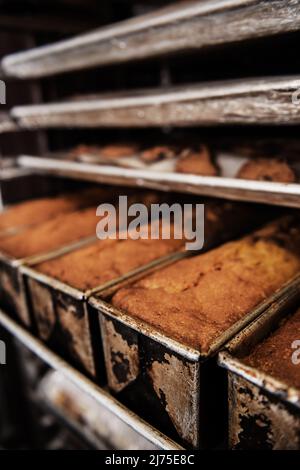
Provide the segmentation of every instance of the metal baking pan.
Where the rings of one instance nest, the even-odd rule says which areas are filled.
[[[21,78],[30,78],[46,76],[67,71],[103,65],[126,62],[131,60],[148,58],[188,50],[202,49],[206,47],[239,42],[259,37],[270,36],[291,31],[297,31],[300,27],[300,8],[298,2],[291,0],[282,1],[275,0],[207,0],[200,2],[187,3],[181,2],[166,8],[116,24],[107,26],[73,38],[23,52],[13,54],[4,58],[1,63],[4,73],[10,76]]]
[[[148,89],[140,89],[132,92],[86,96],[63,102],[34,105],[17,106],[11,109],[10,114],[19,127],[26,129],[53,128],[53,127],[84,128],[103,127],[142,128],[168,126],[184,127],[201,125],[242,124],[281,124],[290,125],[300,123],[300,107],[297,103],[300,85],[300,75],[286,77],[279,77],[257,78],[211,82],[164,88]]]
[[[281,289],[276,292],[221,335],[212,343],[208,352],[204,354],[159,332],[145,322],[135,319],[125,312],[110,304],[111,295],[119,289],[116,284],[114,288],[90,297],[88,301],[91,308],[97,312],[99,317],[108,384],[112,391],[129,406],[140,413],[146,410],[153,420],[155,426],[166,426],[165,434],[175,435],[187,446],[195,448],[217,447],[225,437],[226,405],[226,375],[222,369],[217,366],[216,354],[225,344],[282,296]]]
[[[114,398],[104,389],[99,387],[64,361],[23,328],[7,316],[4,312],[0,310],[0,325],[10,333],[27,348],[52,368],[60,372],[64,377],[75,385],[80,391],[93,399],[100,406],[119,419],[122,423],[126,423],[127,425],[154,445],[161,449],[168,450],[182,450],[181,446],[164,435],[164,434],[153,427],[125,407]]]
[[[162,257],[128,272],[122,276],[86,291],[82,291],[38,271],[37,264],[41,263],[41,257],[25,262],[20,268],[20,274],[24,280],[31,314],[34,320],[39,336],[54,347],[64,352],[89,374],[103,381],[103,369],[98,351],[95,355],[95,344],[97,349],[100,343],[99,334],[99,328],[97,315],[91,313],[87,306],[87,299],[96,293],[113,291],[116,286],[121,286],[138,279],[147,273],[194,254],[192,251],[184,251],[183,247],[176,252]],[[266,213],[252,206],[242,205],[222,204],[217,206],[213,203],[209,206],[220,223],[214,226],[215,218],[210,219],[208,210],[206,221],[204,251],[246,232],[266,220]],[[59,257],[61,253],[52,253],[51,259]],[[73,250],[68,245],[68,252],[72,251],[81,246],[77,246]],[[269,210],[267,218],[271,215]],[[90,242],[86,239],[84,244]],[[91,243],[97,239],[91,239]]]
[[[23,324],[29,328],[33,327],[32,318],[28,306],[26,297],[26,293],[22,275],[20,269],[22,265],[29,265],[45,261],[73,250],[91,242],[91,240],[96,240],[96,236],[92,236],[73,243],[64,245],[58,249],[42,254],[20,259],[16,259],[12,257],[0,252],[0,302],[2,307],[12,315],[17,317]]]
[[[0,251],[0,304],[10,313],[17,316],[22,322],[26,327],[32,327],[32,319],[29,311],[27,307],[26,298],[22,277],[20,270],[21,265],[30,265],[48,260],[54,257],[67,253],[72,250],[84,246],[92,241],[98,240],[95,234],[90,235],[75,241],[66,241],[57,248],[53,249],[49,249],[35,255],[30,256],[18,259],[5,253]],[[7,230],[0,232],[0,236],[13,235],[21,231],[32,228],[30,225],[24,226],[12,227]],[[81,209],[74,207],[74,209],[69,211],[70,215],[80,214],[80,210],[85,209],[92,208],[92,206],[86,206],[82,205]],[[44,221],[49,223],[49,219]]]
[[[243,163],[249,159],[238,155],[218,153],[216,159],[221,171],[221,176],[213,177],[174,173],[174,161],[145,166],[141,169],[76,162],[64,159],[64,154],[40,157],[23,155],[18,158],[18,162],[21,167],[33,170],[42,173],[92,181],[126,185],[156,189],[167,191],[178,191],[182,192],[228,199],[300,208],[300,184],[245,180],[234,177]],[[293,165],[300,176],[300,165],[296,160]],[[137,161],[137,157],[131,160]]]
[[[229,415],[229,449],[246,449],[291,450],[300,449],[300,391],[272,377],[258,369],[248,366],[243,362],[243,358],[251,351],[253,347],[269,335],[280,323],[282,319],[293,312],[300,304],[300,276],[288,284],[282,294],[281,298],[274,302],[271,307],[233,339],[219,355],[218,361],[220,366],[226,369],[228,376]]]
[[[128,279],[137,280],[146,272],[150,272],[191,254],[182,251],[162,257],[136,269],[117,279],[87,291],[82,291],[44,274],[36,270],[33,265],[21,265],[19,272],[25,284],[31,313],[38,332],[39,337],[72,361],[86,373],[103,383],[105,379],[105,370],[100,348],[101,341],[97,316],[87,308],[87,299],[94,293],[119,283],[127,283]],[[96,346],[97,354],[94,354]]]

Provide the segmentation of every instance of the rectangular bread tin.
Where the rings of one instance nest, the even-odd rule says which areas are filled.
[[[25,327],[32,328],[33,324],[29,309],[28,310],[25,288],[20,270],[22,265],[30,265],[47,260],[65,253],[79,247],[83,246],[96,238],[95,236],[91,237],[88,237],[76,242],[63,246],[58,249],[43,254],[21,259],[17,259],[0,252],[0,305],[11,315],[19,319]]]
[[[256,449],[293,450],[300,449],[300,390],[292,387],[274,378],[260,370],[244,363],[243,359],[253,348],[257,344],[270,334],[280,323],[284,317],[295,311],[300,304],[300,275],[285,287],[280,299],[276,301],[259,317],[255,320],[229,343],[224,351],[220,352],[218,361],[220,366],[227,370],[228,378],[229,422],[229,449]]]
[[[152,419],[155,426],[165,426],[165,431],[188,447],[199,448],[215,447],[225,440],[226,402],[227,396],[226,375],[222,369],[217,366],[216,354],[225,344],[282,296],[282,289],[277,291],[247,315],[218,337],[211,346],[208,352],[204,354],[172,339],[144,322],[133,318],[110,303],[111,297],[121,286],[116,285],[111,289],[101,292],[89,298],[89,306],[98,312],[101,331],[102,345],[98,347],[99,355],[103,348],[109,388],[127,405],[132,407],[137,413],[146,413],[145,419]]]
[[[41,259],[28,261],[22,265],[21,270],[26,282],[26,289],[30,306],[29,310],[35,321],[38,333],[41,339],[50,343],[56,348],[71,354],[71,358],[93,377],[97,376],[97,365],[93,353],[94,335],[99,336],[98,332],[99,328],[97,314],[91,315],[87,307],[86,300],[96,292],[113,289],[115,285],[120,286],[129,281],[135,280],[154,269],[158,269],[183,257],[193,255],[192,251],[183,252],[183,248],[177,252],[160,258],[131,271],[126,274],[103,285],[99,285],[90,290],[84,292],[39,272],[35,263],[39,263]],[[205,213],[206,233],[203,251],[207,250],[250,229],[257,225],[259,221],[265,220],[265,212],[243,206],[224,203],[221,209],[213,204]],[[59,256],[57,252],[51,257]]]
[[[105,375],[101,354],[94,355],[95,344],[98,353],[101,341],[97,316],[87,308],[87,299],[96,292],[116,283],[125,283],[128,279],[136,280],[145,272],[149,272],[190,255],[181,251],[158,259],[142,266],[111,282],[88,291],[82,291],[67,284],[37,271],[33,266],[23,265],[19,268],[27,290],[29,307],[37,329],[38,336],[54,348],[64,354],[87,374],[103,382]]]

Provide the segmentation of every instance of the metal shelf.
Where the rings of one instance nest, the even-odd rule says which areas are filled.
[[[3,133],[12,132],[20,130],[18,126],[13,120],[10,116],[9,113],[1,112],[0,115],[0,134]]]
[[[150,188],[165,191],[175,191],[229,199],[300,208],[300,184],[288,184],[259,181],[244,180],[231,177],[211,177],[191,175],[146,169],[131,169],[112,166],[105,166],[67,161],[62,159],[23,155],[18,158],[19,167],[30,169],[40,173],[111,184]],[[228,156],[220,159],[228,169],[230,164],[234,170],[239,162],[238,156]]]
[[[38,388],[40,401],[45,405],[47,409],[61,420],[63,424],[74,430],[76,434],[82,438],[96,449],[139,450],[160,450],[131,428],[108,410],[101,406],[92,398],[86,394],[81,393],[81,390],[57,371],[50,370],[43,378]]]
[[[186,50],[195,50],[228,43],[234,43],[260,37],[269,36],[292,31],[300,30],[300,2],[293,0],[217,0],[205,0],[185,4],[181,2],[146,15],[124,21],[115,25],[110,25],[76,37],[45,46],[7,56],[2,60],[1,67],[7,76],[22,78],[42,77],[73,70],[103,65],[125,62],[138,59],[143,59]]]
[[[297,94],[300,87],[300,75],[291,77],[276,77],[215,82],[165,88],[139,90],[129,93],[117,93],[104,95],[88,96],[63,102],[36,105],[18,106],[11,109],[10,116],[20,128],[33,130],[41,128],[69,128],[118,127],[127,128],[134,127],[139,128],[169,126],[184,127],[202,125],[239,124],[300,124],[300,106],[293,98],[293,93]]]
[[[43,343],[38,340],[31,334],[6,315],[7,314],[0,309],[0,324],[26,347],[52,368],[58,371],[67,379],[77,387],[83,393],[93,399],[98,405],[111,413],[157,447],[161,449],[170,450],[180,450],[182,447],[164,435],[130,411],[115,399],[105,390],[101,388],[83,375],[73,368],[66,362],[46,347]]]

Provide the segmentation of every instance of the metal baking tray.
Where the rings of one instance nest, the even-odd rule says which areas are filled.
[[[0,309],[0,324],[27,348],[41,359],[52,368],[58,371],[68,380],[80,389],[81,393],[90,397],[101,407],[127,425],[154,445],[161,449],[168,450],[182,450],[181,446],[167,437],[128,409],[114,398],[104,389],[99,387],[64,361],[23,328],[10,318]]]
[[[67,379],[59,371],[51,371],[46,374],[39,386],[39,395],[43,404],[65,424],[69,426],[82,438],[89,443],[95,448],[101,450],[109,449],[126,450],[159,450],[159,447],[151,443],[111,412],[88,395],[81,392],[80,388]]]
[[[18,317],[24,325],[30,328],[33,324],[26,300],[26,294],[22,276],[20,272],[20,266],[25,265],[31,266],[36,263],[42,262],[66,253],[74,249],[82,247],[91,242],[97,240],[96,233],[88,236],[84,237],[79,240],[66,242],[57,248],[53,249],[49,249],[35,255],[30,256],[18,259],[5,253],[0,251],[0,302],[3,308],[13,315]],[[31,226],[22,226],[20,227],[12,227],[8,229],[0,232],[0,236],[14,235]],[[69,214],[74,214],[82,209],[87,209],[93,206],[82,206],[69,211]]]
[[[218,364],[227,370],[228,378],[229,412],[229,448],[234,449],[258,449],[291,450],[300,449],[300,391],[272,377],[258,369],[246,365],[243,361],[243,357],[249,353],[253,347],[270,334],[280,323],[282,319],[293,312],[300,304],[300,275],[287,285],[282,294],[281,298],[274,302],[264,313],[233,339],[219,355]]]
[[[87,308],[87,299],[96,292],[111,287],[116,284],[139,279],[145,272],[149,272],[188,256],[191,254],[181,251],[160,258],[129,272],[125,275],[105,284],[86,291],[82,291],[69,285],[37,271],[34,266],[22,265],[18,271],[25,285],[31,312],[39,337],[53,348],[63,354],[78,367],[90,376],[102,383],[106,381],[105,370],[100,345],[101,341],[97,317]],[[95,354],[95,347],[98,353]]]
[[[17,317],[23,324],[29,328],[33,326],[32,318],[28,306],[25,287],[20,269],[22,265],[27,265],[29,266],[36,263],[45,261],[54,257],[67,253],[72,250],[86,245],[92,241],[96,240],[96,236],[92,236],[63,246],[58,249],[50,251],[49,252],[20,259],[17,259],[0,252],[0,300],[1,306],[5,309],[12,315]],[[7,235],[7,232],[3,233],[1,235]],[[11,235],[13,232],[9,231]]]
[[[283,124],[288,125],[300,123],[300,107],[298,102],[300,83],[300,75],[287,77],[279,77],[257,78],[211,82],[153,89],[145,89],[124,93],[106,94],[80,97],[63,102],[34,105],[17,106],[11,109],[10,114],[20,128],[28,129],[51,128],[55,127],[68,128],[118,127],[127,128],[133,127],[142,128],[168,126],[184,127],[200,125],[241,124]]]
[[[77,162],[66,160],[68,154],[63,154],[41,157],[25,155],[18,157],[18,163],[20,167],[30,169],[41,173],[99,182],[128,185],[138,187],[157,189],[164,191],[175,191],[228,199],[300,208],[300,184],[245,180],[234,177],[240,168],[248,159],[243,156],[221,152],[217,154],[216,160],[221,170],[221,176],[213,177],[174,173],[175,162],[162,162],[152,165],[144,165],[144,168],[128,168],[128,159],[126,163],[127,167],[113,166]],[[296,160],[293,165],[300,176],[300,164]],[[136,156],[129,160],[132,166],[140,159]]]
[[[205,354],[171,338],[144,322],[134,318],[127,313],[113,306],[110,302],[111,296],[119,289],[116,284],[114,288],[90,297],[88,301],[91,308],[98,313],[109,388],[122,400],[140,412],[146,408],[158,427],[168,423],[168,432],[176,432],[177,438],[187,446],[195,448],[217,447],[225,437],[226,405],[226,375],[222,369],[217,366],[216,354],[225,344],[282,296],[282,289],[277,291],[222,334],[211,345],[209,351]]]
[[[105,379],[104,369],[99,348],[101,341],[97,315],[91,313],[87,306],[87,300],[96,293],[103,291],[107,292],[138,279],[154,270],[161,268],[180,259],[193,255],[193,251],[185,251],[183,247],[175,252],[156,259],[104,284],[99,285],[86,291],[82,291],[38,271],[36,264],[41,263],[41,257],[28,261],[20,266],[18,272],[24,283],[28,297],[29,309],[40,337],[58,350],[64,353],[87,373],[101,381]],[[266,220],[265,212],[251,206],[247,207],[229,204],[221,205],[223,211],[219,211],[219,206],[212,204],[211,209],[220,222],[216,227],[209,217],[209,211],[206,221],[206,232],[205,241],[202,252],[248,231]],[[51,254],[51,259],[59,257],[61,253],[56,252]],[[68,252],[73,251],[80,246],[68,248]],[[83,243],[85,245],[90,242],[86,239]],[[90,239],[91,243],[97,239]],[[269,210],[267,219],[270,215]]]
[[[141,59],[189,50],[202,49],[206,47],[239,42],[259,37],[270,36],[291,31],[297,31],[300,27],[300,8],[298,2],[291,0],[282,1],[276,0],[208,0],[204,1],[188,3],[180,2],[176,4],[139,17],[97,29],[91,32],[49,45],[10,55],[4,58],[1,63],[2,70],[9,76],[24,78],[40,77],[62,72],[96,66],[125,62],[136,59]]]

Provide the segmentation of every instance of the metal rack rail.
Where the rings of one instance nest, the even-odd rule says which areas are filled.
[[[7,56],[2,60],[1,67],[7,76],[22,78],[40,77],[88,67],[111,64],[146,58],[188,50],[200,49],[223,44],[234,43],[260,37],[269,36],[292,31],[300,30],[300,2],[293,0],[282,1],[278,0],[205,0],[185,4],[181,2],[163,9],[109,26],[56,43]]]
[[[156,189],[164,191],[174,191],[245,201],[299,208],[300,204],[300,184],[290,184],[261,181],[244,180],[231,177],[216,177],[200,176],[145,169],[131,169],[112,166],[106,166],[68,161],[62,159],[24,155],[17,158],[20,166],[40,173],[104,183],[126,185]]]
[[[167,437],[130,411],[115,399],[106,391],[98,386],[90,380],[73,368],[66,362],[50,350],[32,335],[10,318],[0,309],[0,324],[26,347],[30,350],[52,368],[57,370],[84,393],[91,397],[98,404],[110,412],[160,449],[173,450],[180,450],[182,447]]]
[[[67,128],[120,127],[127,128],[134,127],[139,128],[169,126],[183,127],[200,125],[241,124],[255,125],[260,124],[291,125],[300,123],[300,108],[299,103],[300,75],[289,77],[275,77],[214,82],[174,87],[140,90],[128,93],[117,93],[83,97],[64,102],[19,106],[12,108],[10,116],[20,128],[33,130],[41,128]]]

